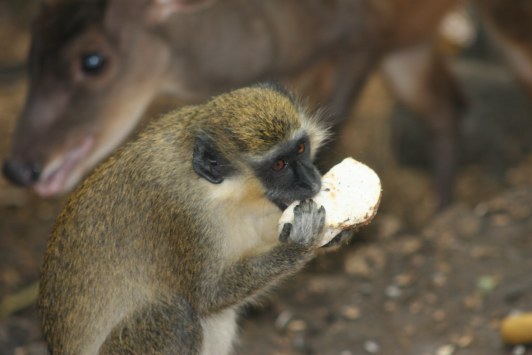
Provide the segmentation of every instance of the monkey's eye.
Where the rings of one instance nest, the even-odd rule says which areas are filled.
[[[282,159],[281,159],[277,161],[272,165],[272,169],[275,171],[280,171],[284,169],[287,165],[287,164],[286,160]]]
[[[297,153],[300,154],[304,153],[306,148],[304,143],[300,143],[297,148]]]
[[[88,53],[81,56],[81,69],[85,75],[96,75],[101,72],[105,65],[106,61],[103,55],[97,52],[91,52],[93,53]]]

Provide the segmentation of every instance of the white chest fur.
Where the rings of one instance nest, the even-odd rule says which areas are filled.
[[[232,309],[226,309],[226,310],[202,320],[203,334],[203,338],[204,340],[201,355],[228,355],[232,350],[233,346],[233,342],[237,332],[236,317],[236,312]]]
[[[277,224],[281,214],[280,210],[275,207],[273,209],[269,206],[264,206],[259,210],[251,210],[243,211],[239,209],[234,210],[235,215],[229,220],[238,222],[225,225],[225,237],[221,242],[223,252],[227,258],[226,260],[238,260],[245,256],[256,255],[265,252],[278,243],[278,237]]]

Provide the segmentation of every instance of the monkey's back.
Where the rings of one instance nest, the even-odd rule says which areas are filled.
[[[71,197],[58,219],[45,255],[38,305],[43,321],[44,334],[54,353],[68,354],[95,353],[105,341],[104,350],[124,349],[121,335],[135,329],[129,337],[135,353],[143,344],[131,338],[150,337],[148,344],[161,343],[165,335],[173,337],[167,350],[187,349],[191,338],[196,348],[220,350],[220,343],[228,350],[234,336],[236,309],[271,287],[283,276],[302,266],[313,251],[306,246],[290,245],[287,252],[278,242],[277,222],[281,213],[279,206],[266,196],[267,183],[256,177],[256,158],[262,156],[264,168],[270,173],[270,154],[286,153],[286,148],[271,148],[290,140],[295,144],[293,135],[300,131],[302,115],[291,97],[277,88],[265,85],[237,90],[213,99],[204,105],[184,108],[154,121],[140,133],[138,138],[123,147],[90,175]],[[324,134],[308,118],[305,128],[317,143]],[[208,343],[197,338],[213,339],[217,329],[231,330],[216,335],[223,340]],[[299,195],[291,195],[295,200],[316,192],[309,188]],[[320,178],[314,166],[309,166],[313,177]],[[309,161],[312,152],[297,157]]]
[[[200,240],[201,211],[194,211],[190,203],[201,196],[192,186],[197,177],[193,176],[188,159],[175,154],[171,144],[176,138],[164,133],[166,118],[148,128],[149,133],[122,148],[90,176],[72,195],[57,220],[45,254],[38,303],[45,337],[57,353],[79,353],[81,348],[91,352],[96,351],[112,328],[131,311],[155,300],[166,301],[177,294],[187,299],[194,296],[179,293],[188,288],[204,267],[189,261],[197,260],[198,244],[208,247],[208,241]],[[188,232],[186,238],[180,233],[185,225]],[[175,182],[174,176],[188,177]],[[184,270],[180,265],[190,265]]]

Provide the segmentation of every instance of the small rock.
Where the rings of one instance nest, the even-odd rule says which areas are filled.
[[[300,333],[296,334],[292,341],[293,347],[297,350],[301,352],[305,352],[309,350],[307,348],[308,346],[307,341],[303,333]]]
[[[486,276],[481,276],[477,281],[477,289],[486,294],[487,293],[491,293],[497,286],[498,282],[496,278],[492,276],[488,275],[484,275]]]
[[[497,257],[499,250],[493,247],[489,246],[478,245],[474,245],[471,249],[470,254],[473,258],[478,259],[484,259],[492,257]]]
[[[365,351],[371,354],[375,354],[379,352],[380,351],[380,347],[378,343],[372,340],[368,340],[364,342],[363,346]]]
[[[341,313],[346,319],[351,320],[355,320],[359,318],[360,318],[361,314],[360,308],[359,308],[355,306],[347,306],[343,308]]]
[[[409,305],[409,312],[414,315],[418,314],[423,310],[423,306],[421,302],[417,301],[415,301]]]
[[[359,255],[353,255],[347,257],[345,261],[344,268],[347,274],[352,275],[365,277],[369,277],[370,273],[371,273],[371,269],[366,260],[363,256]]]
[[[424,300],[427,304],[434,305],[438,302],[438,298],[436,294],[432,293],[426,293],[424,296]]]
[[[487,203],[483,202],[481,202],[475,206],[474,211],[477,216],[482,217],[488,214],[489,210]]]
[[[386,262],[386,255],[382,250],[375,246],[366,246],[358,249],[347,256],[344,263],[344,269],[348,274],[365,277],[369,277],[373,272],[382,270]]]
[[[442,273],[441,272],[437,272],[433,275],[432,280],[433,283],[437,288],[441,288],[446,285],[447,281],[447,277]]]
[[[306,322],[305,322],[302,320],[293,320],[288,323],[287,328],[290,331],[295,332],[299,332],[304,331],[307,327]]]
[[[457,338],[455,343],[458,347],[463,348],[465,348],[471,345],[474,339],[473,335],[469,334],[465,334]]]
[[[446,315],[445,311],[441,310],[437,310],[433,312],[432,317],[435,321],[440,322],[446,319]]]
[[[450,344],[446,345],[444,345],[440,347],[436,350],[436,355],[450,355],[454,354],[455,350],[455,349],[454,345]]]
[[[388,298],[392,299],[396,299],[400,297],[402,294],[402,292],[400,288],[396,285],[388,285],[385,290],[385,294]]]
[[[274,323],[276,329],[280,331],[281,331],[285,330],[290,321],[293,319],[293,315],[290,311],[286,310],[280,313],[277,317]]]
[[[401,253],[405,255],[409,255],[417,253],[422,247],[422,243],[419,239],[418,237],[413,237],[409,238],[406,238],[400,241],[401,247],[400,245],[400,249]]]
[[[394,280],[397,285],[401,287],[406,287],[412,285],[415,279],[415,276],[411,273],[403,273],[394,277]]]
[[[470,214],[468,215],[458,222],[457,227],[458,231],[461,237],[462,236],[468,238],[472,237],[478,234],[480,230],[481,226],[480,220],[473,215]]]
[[[526,347],[523,345],[516,345],[512,350],[512,355],[525,355],[526,353]]]
[[[464,298],[464,307],[469,310],[477,310],[482,306],[483,302],[483,300],[481,296],[478,292],[476,292]]]
[[[489,220],[490,224],[497,227],[504,227],[509,225],[512,221],[512,219],[510,215],[506,214],[497,214],[492,216],[491,216]]]
[[[363,283],[365,284],[361,284],[359,288],[360,293],[365,296],[369,296],[373,294],[373,286],[369,283]]]
[[[397,309],[397,304],[395,302],[391,301],[388,301],[384,303],[384,308],[387,312],[391,313],[396,311]]]

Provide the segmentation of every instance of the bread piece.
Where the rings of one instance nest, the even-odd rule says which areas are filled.
[[[336,165],[322,177],[322,184],[321,191],[312,199],[319,205],[323,206],[326,211],[325,233],[320,246],[325,245],[343,230],[354,229],[367,224],[372,220],[377,211],[381,195],[381,185],[379,177],[371,168],[351,158],[346,158],[340,163]],[[293,209],[300,201],[296,201],[284,211],[279,221],[279,232],[285,223],[293,223]]]

